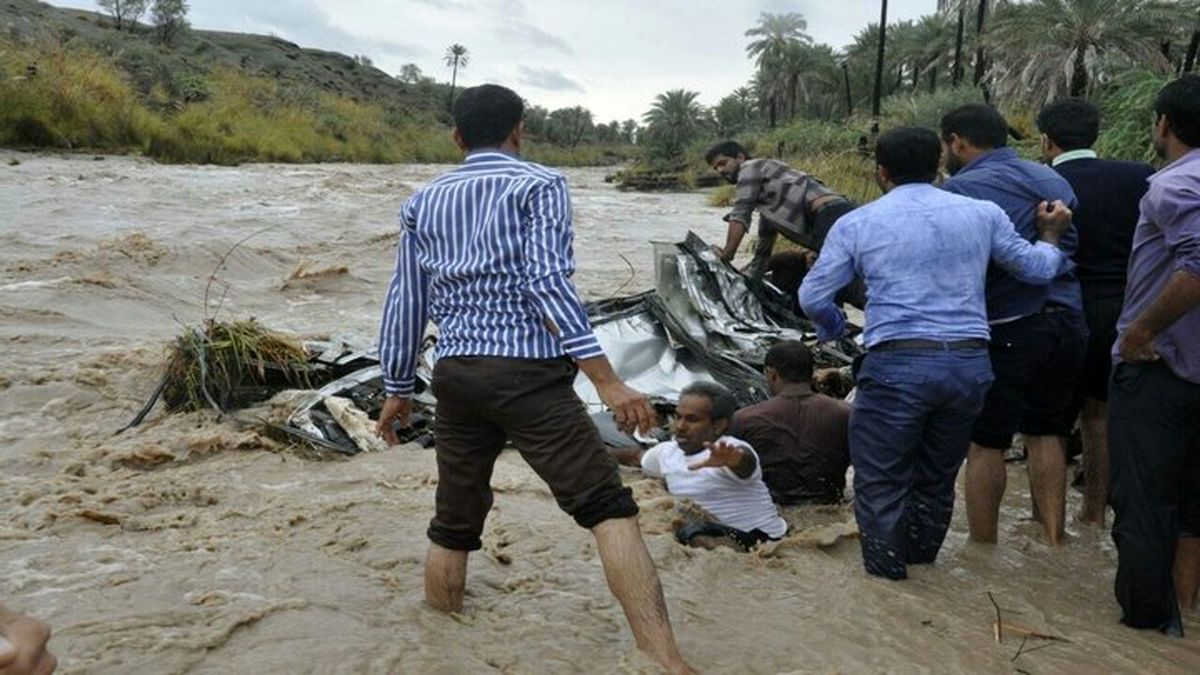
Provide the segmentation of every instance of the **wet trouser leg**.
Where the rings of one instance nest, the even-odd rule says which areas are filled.
[[[992,378],[985,349],[954,351],[923,350],[869,353],[858,374],[857,391],[850,426],[850,452],[855,471],[855,510],[860,532],[864,565],[868,573],[893,579],[906,578],[906,564],[933,562],[943,540],[952,515],[954,480],[968,449],[971,427]]]
[[[1146,364],[1117,364],[1110,381],[1108,427],[1111,470],[1111,501],[1115,514],[1113,536],[1118,552],[1118,568],[1115,584],[1115,595],[1123,611],[1122,622],[1134,628],[1152,628],[1182,636],[1182,625],[1172,575],[1178,537],[1200,535],[1200,386],[1178,378],[1163,362]]]
[[[950,524],[955,496],[955,481],[970,444],[970,436],[991,381],[990,363],[984,351],[980,350],[979,359],[973,364],[965,363],[948,384],[946,396],[927,418],[923,446],[917,456],[917,464],[906,516],[909,530],[908,547],[908,563],[913,564],[929,564],[935,561]]]

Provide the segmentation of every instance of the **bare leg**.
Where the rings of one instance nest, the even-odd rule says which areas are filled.
[[[1048,540],[1053,545],[1063,544],[1064,530],[1066,486],[1066,472],[1065,445],[1062,438],[1057,436],[1026,436],[1026,442],[1029,453],[1029,471],[1031,494]]]
[[[1187,612],[1196,608],[1197,595],[1200,588],[1200,537],[1179,537],[1174,566],[1174,585],[1181,612]]]
[[[658,575],[641,535],[637,517],[604,520],[592,529],[609,587],[623,608],[638,647],[661,664],[671,673],[691,673],[676,644]]]
[[[1007,472],[1004,460],[1004,453],[1001,449],[987,448],[972,443],[968,453],[965,490],[970,537],[971,541],[982,543],[996,543],[998,539],[998,522],[1000,505],[1006,488]]]
[[[468,555],[466,551],[452,550],[430,543],[425,570],[425,591],[427,603],[436,610],[447,612],[457,612],[462,611]]]
[[[1106,516],[1110,475],[1107,434],[1107,403],[1088,398],[1084,402],[1081,413],[1081,428],[1083,445],[1084,487],[1084,498],[1079,520],[1085,523],[1104,526]]]

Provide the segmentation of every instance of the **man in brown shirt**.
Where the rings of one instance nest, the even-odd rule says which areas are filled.
[[[784,341],[771,348],[766,355],[764,371],[774,398],[738,411],[733,418],[730,434],[751,444],[759,454],[764,479],[774,501],[781,504],[836,503],[842,501],[846,472],[849,465],[848,431],[851,408],[846,402],[814,392],[811,386],[814,359],[808,347],[797,341]]]

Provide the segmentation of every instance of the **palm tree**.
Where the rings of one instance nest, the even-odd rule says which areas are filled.
[[[936,91],[938,71],[942,65],[951,63],[954,51],[955,36],[954,27],[943,15],[928,15],[922,17],[915,23],[906,21],[895,24],[891,50],[896,54],[896,59],[905,65],[906,71],[911,78],[911,89],[916,90],[922,77],[928,77],[930,91]]]
[[[777,14],[762,13],[758,25],[744,32],[746,37],[756,38],[746,46],[747,54],[756,60],[759,92],[769,107],[769,126],[773,128],[779,108],[779,101],[782,96],[791,94],[794,108],[794,85],[788,81],[788,63],[796,61],[796,46],[812,44],[812,38],[806,33],[807,23],[801,14],[794,13]]]
[[[997,8],[988,37],[994,60],[991,77],[1000,95],[1033,103],[1049,102],[1060,95],[1089,96],[1102,79],[1112,74],[1115,66],[1135,65],[1164,71],[1171,66],[1160,50],[1163,38],[1192,25],[1189,3],[1160,0],[1034,0],[1030,3],[1005,5]]]
[[[452,81],[449,96],[449,100],[451,104],[453,103],[455,87],[456,87],[457,72],[460,68],[465,68],[469,62],[469,55],[466,47],[458,43],[454,43],[447,48],[443,59],[446,65],[452,68]]]
[[[698,138],[710,122],[707,113],[697,100],[699,96],[697,92],[680,89],[666,92],[657,96],[649,111],[644,114],[643,119],[647,126],[645,134],[652,148],[661,156],[667,159],[681,158],[686,147]]]

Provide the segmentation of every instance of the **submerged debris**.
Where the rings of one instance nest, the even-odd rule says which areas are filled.
[[[762,370],[765,353],[780,340],[800,340],[815,346],[817,336],[811,323],[794,313],[789,297],[768,283],[752,280],[717,258],[707,243],[691,232],[684,242],[654,245],[655,288],[638,294],[588,303],[587,310],[596,335],[617,374],[632,387],[648,395],[663,420],[672,418],[681,390],[695,381],[716,381],[728,387],[741,405],[753,404],[770,396]],[[267,399],[283,389],[310,389],[283,425],[265,423],[274,432],[302,442],[319,451],[350,455],[384,448],[372,429],[386,398],[377,352],[343,341],[306,343],[268,330],[252,320],[229,323],[206,322],[204,330],[189,329],[171,345],[165,376],[149,402],[127,428],[138,425],[161,397],[170,412],[213,408],[222,413]],[[432,446],[431,422],[437,404],[430,386],[438,338],[430,336],[420,346],[413,414],[408,428],[395,430],[402,441]],[[591,412],[607,444],[630,445],[640,441],[617,430],[590,381],[580,374],[575,383],[576,391]],[[860,343],[849,339],[813,350],[817,367],[845,366],[861,351]]]
[[[611,298],[587,304],[587,311],[595,333],[616,373],[630,386],[648,395],[663,420],[672,417],[682,389],[697,380],[717,381],[727,386],[742,405],[758,402],[770,396],[762,370],[766,350],[781,340],[794,339],[815,345],[816,337],[812,324],[791,311],[788,297],[768,284],[753,281],[718,259],[702,239],[691,233],[683,243],[654,245],[655,288],[633,296]],[[338,418],[347,414],[347,410],[330,411],[329,400],[344,399],[375,419],[384,401],[380,367],[372,354],[369,366],[329,383],[299,405],[284,428],[292,437],[306,440],[315,447],[351,454],[374,447],[374,439],[363,439],[361,431],[345,429]],[[420,349],[412,426],[396,430],[402,441],[431,446],[430,422],[437,404],[430,388],[437,338],[429,337]],[[580,374],[574,388],[591,412],[605,442],[612,445],[631,445],[639,442],[617,430],[590,381]],[[825,345],[814,354],[818,367],[845,366],[862,350],[856,341],[846,340],[836,346]]]
[[[309,358],[302,344],[297,339],[266,329],[252,319],[238,322],[207,322],[203,330],[188,328],[169,348],[162,398],[169,411],[192,411],[210,407],[222,412],[264,400],[284,388],[311,388]]]

